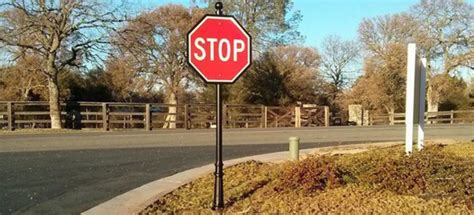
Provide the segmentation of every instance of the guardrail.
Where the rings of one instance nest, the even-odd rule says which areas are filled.
[[[180,104],[176,105],[152,103],[120,103],[110,102],[106,103],[90,102],[70,102],[61,104],[61,117],[64,128],[77,129],[87,128],[108,130],[113,129],[143,129],[147,130],[167,128],[180,128],[189,129],[214,127],[215,121],[215,104]],[[225,104],[223,108],[224,126],[228,128],[252,128],[285,127],[329,126],[329,107],[314,106],[308,107],[270,107],[259,105]],[[50,128],[49,102],[0,102],[0,128],[12,130],[27,128]]]

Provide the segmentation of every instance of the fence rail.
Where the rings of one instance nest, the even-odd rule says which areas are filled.
[[[474,123],[474,110],[452,110],[450,111],[429,112],[425,112],[424,117],[425,123],[427,124],[446,123],[444,124],[465,123]],[[405,124],[405,113],[396,113],[382,114],[376,115],[378,114],[371,115],[369,112],[368,116],[368,125],[386,125]]]
[[[116,129],[143,129],[147,130],[173,128],[189,129],[208,128],[215,126],[215,104],[180,104],[176,105],[153,103],[123,103],[73,102],[71,103],[61,103],[61,109],[62,123],[65,128],[78,129],[101,129],[105,130]],[[327,106],[307,105],[292,107],[234,104],[224,104],[223,109],[223,126],[227,128],[260,128],[283,127],[304,127],[327,126],[331,124],[331,114]],[[47,102],[0,102],[0,128],[12,130],[26,128],[50,128],[49,106]],[[459,110],[455,111],[425,112],[425,120],[427,124],[436,123],[445,123],[449,124],[460,123],[474,123],[474,110]],[[363,116],[367,120],[363,120],[365,125],[388,125],[403,124],[405,120],[405,113],[370,114]]]
[[[113,129],[143,129],[147,130],[169,128],[193,129],[198,128],[209,128],[215,126],[215,104],[180,104],[176,105],[152,103],[123,103],[72,102],[61,104],[61,115],[62,123],[65,128],[78,129],[88,128],[108,130]],[[329,126],[329,111],[328,107],[314,105],[310,108],[292,107],[270,107],[259,105],[227,104],[223,106],[224,128],[255,128]],[[51,124],[48,102],[0,102],[0,128],[12,130],[27,128],[49,128]]]

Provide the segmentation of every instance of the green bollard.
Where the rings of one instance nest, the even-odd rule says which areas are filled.
[[[299,161],[299,148],[300,138],[298,137],[290,137],[289,140],[289,159],[292,161]]]

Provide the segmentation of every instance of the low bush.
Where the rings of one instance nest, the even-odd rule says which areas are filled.
[[[286,164],[279,178],[280,180],[280,184],[279,188],[283,189],[300,190],[306,192],[312,192],[329,188],[334,188],[339,187],[345,184],[344,179],[344,173],[336,165],[334,157],[324,156],[311,156],[299,162],[293,162]]]

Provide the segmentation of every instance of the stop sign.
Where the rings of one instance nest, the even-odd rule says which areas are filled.
[[[189,31],[187,40],[188,46],[188,62],[207,83],[232,83],[251,65],[251,37],[239,23],[231,16],[222,16],[206,15]]]

